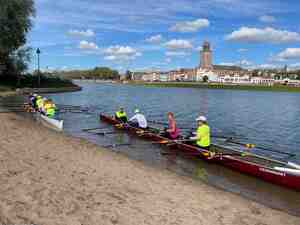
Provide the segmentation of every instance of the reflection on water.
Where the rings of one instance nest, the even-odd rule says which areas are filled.
[[[121,132],[104,136],[83,132],[82,129],[100,126],[107,131],[114,130],[111,126],[99,122],[99,112],[112,114],[119,106],[125,107],[130,117],[133,113],[134,108],[138,107],[151,120],[166,121],[166,112],[171,111],[175,113],[179,126],[195,126],[195,118],[201,113],[207,116],[213,133],[222,135],[244,137],[246,142],[291,153],[297,154],[293,161],[300,163],[298,150],[300,146],[300,102],[298,93],[282,93],[221,90],[180,88],[161,88],[104,84],[79,83],[84,89],[80,92],[50,95],[57,104],[77,105],[89,107],[94,111],[90,114],[78,114],[66,113],[59,116],[65,121],[65,132],[76,136],[85,138],[100,145],[131,143],[131,146],[120,146],[110,151],[117,151],[136,160],[141,160],[150,165],[173,171],[181,175],[186,175],[218,187],[244,196],[275,208],[281,209],[300,216],[300,194],[296,192],[241,174],[226,168],[181,155],[177,152],[170,151],[160,146],[152,145],[143,140],[133,137]],[[266,152],[260,152],[281,159],[285,156]]]

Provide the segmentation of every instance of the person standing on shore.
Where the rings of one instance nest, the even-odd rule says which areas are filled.
[[[146,129],[148,125],[147,126],[147,121],[145,117],[140,111],[141,110],[137,109],[135,111],[135,115],[129,119],[129,124],[132,126],[140,128]]]
[[[123,123],[127,123],[128,120],[126,112],[125,112],[123,107],[120,107],[119,112],[118,110],[115,114],[115,119],[118,120],[118,121]]]
[[[197,146],[203,149],[208,150],[210,149],[210,127],[208,126],[207,119],[205,116],[199,116],[196,120],[198,123],[198,127],[194,137],[190,137],[190,140],[195,140]]]

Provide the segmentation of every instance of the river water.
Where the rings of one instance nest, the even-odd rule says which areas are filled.
[[[259,146],[290,153],[296,153],[296,157],[288,158],[287,155],[253,149],[252,151],[278,159],[289,160],[300,164],[300,93],[295,93],[252,91],[230,90],[221,90],[189,88],[166,88],[137,86],[113,84],[105,84],[77,82],[84,89],[80,92],[49,95],[58,104],[85,106],[91,108],[91,113],[65,113],[59,115],[64,120],[65,132],[74,136],[82,137],[102,146],[118,143],[130,143],[130,146],[121,146],[111,149],[136,160],[140,160],[149,165],[173,171],[181,175],[192,177],[228,191],[233,192],[275,208],[287,211],[295,215],[300,215],[300,193],[270,184],[252,177],[241,174],[217,165],[209,164],[197,159],[193,159],[180,156],[160,154],[167,150],[121,132],[102,136],[82,131],[83,128],[103,127],[103,131],[112,131],[111,126],[99,123],[99,112],[113,114],[121,105],[127,110],[127,114],[132,115],[135,108],[139,108],[150,120],[161,121],[166,121],[166,114],[169,110],[174,113],[179,127],[196,127],[195,119],[199,114],[207,116],[213,134],[234,137],[243,142],[254,143]]]

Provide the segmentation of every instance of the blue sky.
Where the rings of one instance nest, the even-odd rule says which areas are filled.
[[[41,67],[52,69],[79,69],[92,68],[96,66],[107,66],[123,71],[127,69],[134,70],[159,69],[166,70],[180,68],[193,68],[199,65],[199,53],[202,42],[207,39],[211,44],[214,54],[213,60],[215,64],[234,65],[242,65],[249,68],[258,67],[278,67],[286,64],[292,67],[300,67],[300,2],[295,0],[197,0],[85,0],[35,0],[37,12],[34,22],[34,27],[28,36],[28,45],[34,48],[38,47],[42,50],[41,61]],[[36,58],[33,58],[31,69],[36,68]]]

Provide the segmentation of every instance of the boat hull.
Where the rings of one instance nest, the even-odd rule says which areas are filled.
[[[299,174],[292,174],[285,171],[280,171],[275,169],[276,166],[285,167],[289,170],[294,168],[289,167],[288,163],[282,162],[275,160],[252,154],[245,156],[241,156],[238,152],[234,150],[230,151],[226,151],[222,148],[218,149],[219,156],[208,160],[206,153],[210,153],[208,151],[189,144],[181,143],[179,142],[175,143],[168,139],[157,134],[153,133],[146,133],[138,136],[143,138],[148,139],[152,141],[171,141],[172,145],[167,146],[173,149],[175,148],[184,153],[190,155],[201,158],[207,161],[213,162],[224,166],[233,170],[238,171],[245,174],[257,177],[263,180],[295,190],[300,191],[300,178]],[[102,114],[100,116],[100,120],[107,123],[114,125],[121,124],[112,117]],[[136,128],[129,126],[121,126],[116,129],[123,129],[128,132],[132,134],[137,135],[141,129]],[[214,150],[215,149],[220,147],[213,146]]]
[[[45,126],[49,128],[60,132],[63,131],[63,120],[59,120],[53,119],[43,115],[42,114],[37,112],[36,114],[37,120]]]

